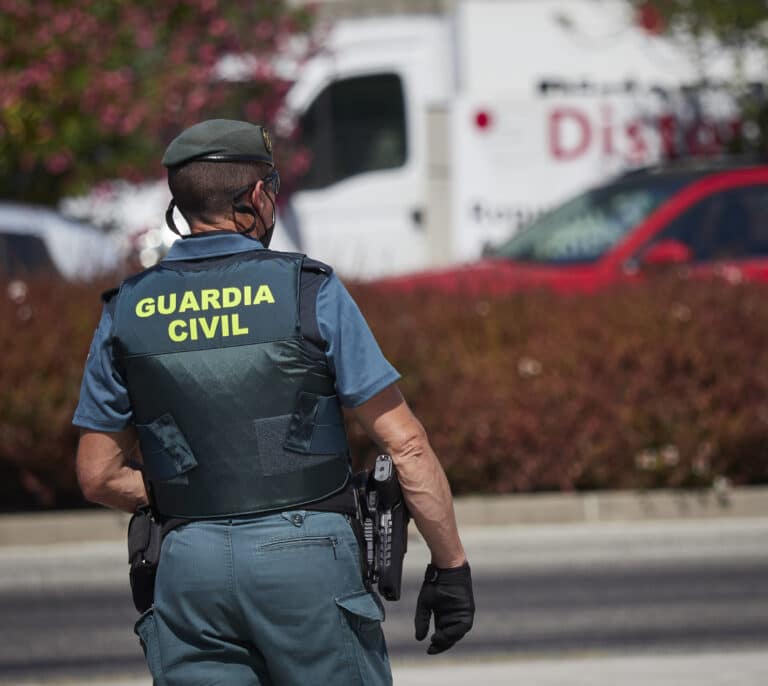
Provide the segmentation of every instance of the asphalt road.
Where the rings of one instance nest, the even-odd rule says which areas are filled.
[[[768,519],[486,528],[463,531],[475,578],[477,613],[475,629],[449,653],[452,659],[513,658],[593,654],[612,655],[768,650]],[[95,675],[126,676],[145,674],[141,652],[131,629],[135,616],[127,591],[123,545],[112,544],[0,548],[0,683],[15,684],[34,679],[91,678]],[[416,540],[409,551],[403,599],[398,604],[388,604],[385,628],[393,661],[413,660],[426,648],[412,639],[412,614],[427,550]]]

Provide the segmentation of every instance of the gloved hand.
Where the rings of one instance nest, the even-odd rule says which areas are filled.
[[[429,564],[426,569],[425,578],[418,597],[415,618],[415,640],[422,641],[429,631],[430,617],[434,612],[435,622],[435,629],[427,654],[437,654],[450,648],[471,629],[475,611],[471,575],[469,564],[465,562],[461,567],[442,569]]]

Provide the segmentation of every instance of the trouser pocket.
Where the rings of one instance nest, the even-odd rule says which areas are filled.
[[[393,683],[381,624],[384,618],[384,612],[379,600],[369,591],[358,591],[335,599],[340,612],[349,657],[353,667],[358,673],[360,686],[388,686]]]
[[[139,638],[144,653],[148,668],[154,680],[154,686],[165,686],[166,683],[163,674],[160,656],[160,649],[156,621],[153,608],[150,608],[141,615],[134,626],[134,631]]]

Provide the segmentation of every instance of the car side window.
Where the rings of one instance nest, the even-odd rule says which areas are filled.
[[[662,230],[645,248],[664,240],[676,240],[688,245],[696,262],[736,259],[768,255],[768,185],[762,184],[734,188],[715,193],[692,205]]]
[[[321,92],[300,120],[302,142],[308,149],[310,156],[310,167],[300,183],[300,189],[320,189],[347,178],[365,172],[397,168],[405,164],[407,151],[405,106],[402,81],[397,74],[377,74],[368,76],[349,78],[332,83]]]
[[[40,237],[26,234],[0,233],[0,276],[9,277],[19,277],[38,272],[56,272],[45,243]]]

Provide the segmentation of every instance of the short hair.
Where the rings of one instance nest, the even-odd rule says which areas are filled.
[[[255,184],[269,173],[270,166],[262,162],[229,162],[200,160],[169,168],[168,173],[169,188],[178,208],[187,221],[213,222],[217,219],[231,214],[233,198],[238,191]]]

